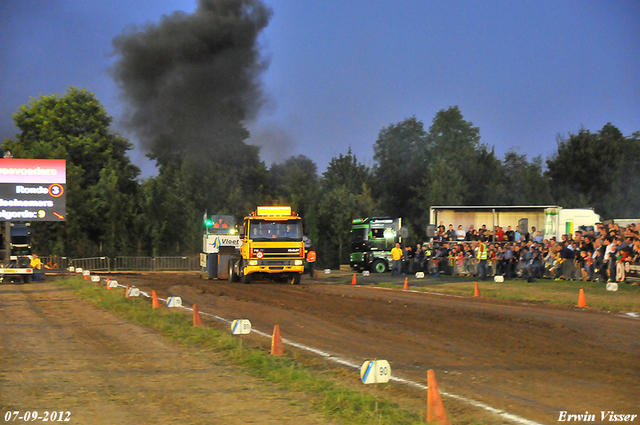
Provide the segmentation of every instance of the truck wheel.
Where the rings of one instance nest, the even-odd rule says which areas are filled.
[[[385,261],[381,260],[375,260],[372,265],[372,271],[376,273],[383,273],[387,271],[387,265]]]
[[[243,272],[242,275],[241,280],[243,284],[251,284],[252,278],[252,276],[250,275],[245,275]]]
[[[230,260],[228,264],[228,280],[231,282],[237,282],[239,281],[239,277],[238,276],[234,271],[234,261],[232,260]]]
[[[301,280],[301,275],[299,274],[295,274],[294,276],[289,279],[290,283],[293,285],[299,285]]]

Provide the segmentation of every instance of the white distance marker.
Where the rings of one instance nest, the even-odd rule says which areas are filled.
[[[239,320],[234,320],[231,325],[231,328],[232,334],[237,335],[249,334],[251,331],[251,322],[247,319],[237,319]]]
[[[97,283],[101,281],[100,276],[94,275],[95,276],[91,276],[91,281],[95,283]]]
[[[116,280],[110,280],[108,283],[108,287],[111,288],[117,288],[118,286],[118,281]]]
[[[167,306],[170,307],[181,307],[182,305],[182,301],[180,297],[169,297],[167,300]]]
[[[128,296],[131,297],[138,297],[140,296],[140,292],[139,288],[130,288],[129,291]]]
[[[83,269],[81,268],[77,268],[76,267],[75,272],[79,274],[83,273]]]
[[[366,270],[362,272],[362,276],[366,277],[370,275],[370,272]]]
[[[369,361],[365,361],[362,366],[360,371],[361,379],[364,384],[368,384],[387,383],[391,376],[391,369],[388,361],[384,360],[373,360]]]
[[[82,272],[83,276],[90,276],[90,271],[88,270],[83,270]],[[81,268],[80,270],[82,270]]]

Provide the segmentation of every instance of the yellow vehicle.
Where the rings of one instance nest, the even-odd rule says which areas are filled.
[[[244,223],[239,229],[242,242],[240,249],[240,259],[229,261],[229,279],[233,281],[241,281],[247,285],[255,278],[269,278],[279,280],[285,280],[292,284],[299,284],[304,270],[305,247],[303,238],[301,218],[292,211],[290,206],[259,206],[251,215],[244,218]]]

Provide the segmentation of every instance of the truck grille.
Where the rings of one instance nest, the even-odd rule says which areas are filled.
[[[257,265],[264,266],[291,266],[295,263],[291,260],[259,260]]]
[[[272,257],[287,257],[291,258],[293,257],[297,258],[301,258],[300,248],[252,248],[254,258],[258,252],[262,252],[265,258]]]

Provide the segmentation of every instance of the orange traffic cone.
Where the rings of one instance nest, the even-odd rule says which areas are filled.
[[[404,289],[406,290],[409,289],[408,281],[408,277],[405,277],[404,285]]]
[[[109,284],[110,282],[110,278],[107,278],[106,281],[106,286],[108,290],[111,290],[112,289]]]
[[[440,425],[450,425],[445,411],[443,402],[438,390],[437,384],[433,370],[428,370],[427,375],[428,382],[427,407],[427,422]]]
[[[87,275],[84,275],[84,280],[89,280],[89,276],[90,277],[87,273]]]
[[[283,355],[282,339],[281,336],[280,332],[279,325],[275,325],[274,328],[272,339],[271,350],[271,355],[274,356],[279,356]]]
[[[193,325],[194,327],[198,326],[202,326],[202,322],[200,317],[198,309],[196,304],[194,304],[193,307]]]
[[[479,283],[475,282],[474,295],[474,297],[477,297],[481,296],[480,293],[479,289],[478,284]]]
[[[579,294],[579,298],[577,307],[587,307],[586,302],[585,295],[583,290],[581,287]]]
[[[157,295],[155,290],[152,290],[152,308],[159,308],[160,306],[159,299],[158,301]]]
[[[351,285],[356,285],[356,275],[354,272],[352,279]]]
[[[130,298],[129,295],[130,286],[128,285],[127,285],[125,293],[126,298]]]

